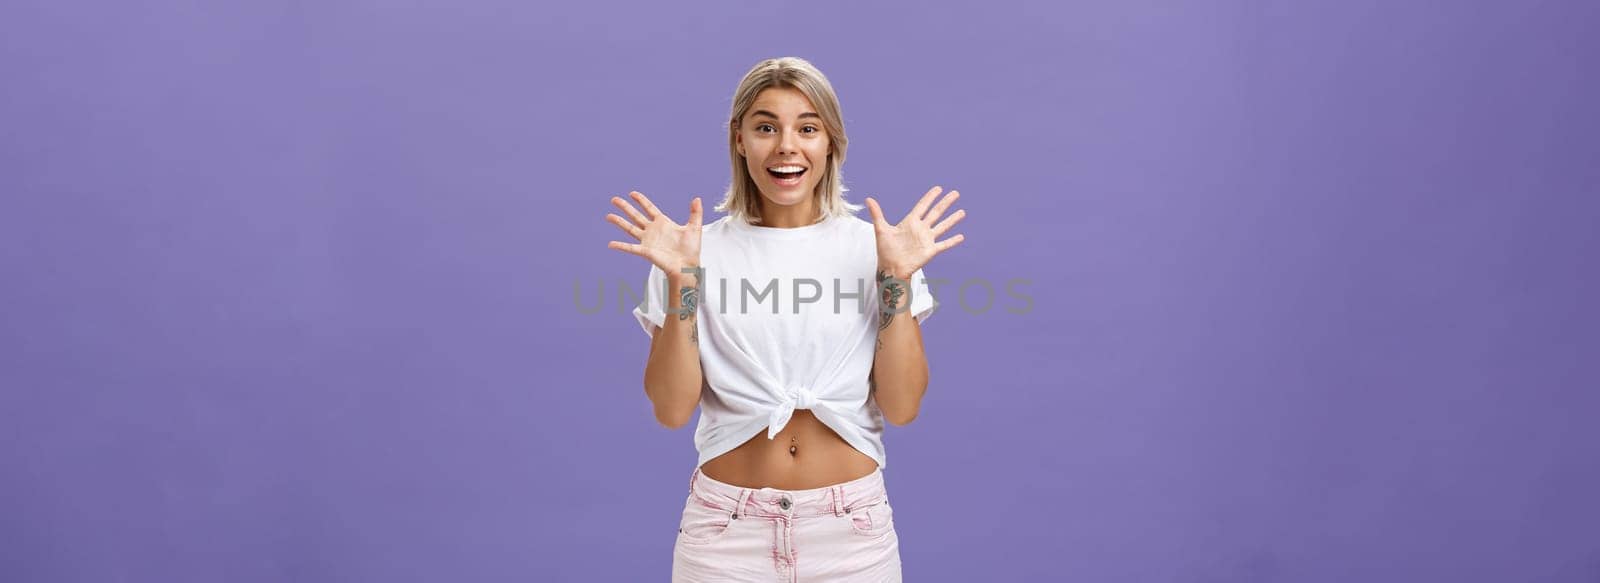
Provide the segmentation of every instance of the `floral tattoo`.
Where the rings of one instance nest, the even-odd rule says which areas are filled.
[[[898,312],[906,292],[904,281],[890,275],[884,269],[879,269],[877,273],[876,278],[882,292],[882,300],[884,308],[880,312],[880,320],[879,331],[885,330],[892,322],[894,317]]]
[[[683,286],[680,290],[680,299],[681,307],[678,311],[678,317],[679,321],[688,320],[694,316],[698,305],[698,288],[693,286]],[[689,322],[689,326],[690,342],[698,343],[697,320]]]
[[[698,288],[690,286],[685,286],[680,289],[680,301],[682,306],[678,312],[679,320],[685,320],[693,316],[697,308],[698,294]]]

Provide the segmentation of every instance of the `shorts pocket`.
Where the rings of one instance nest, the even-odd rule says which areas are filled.
[[[686,502],[679,524],[679,539],[686,544],[706,544],[716,541],[725,535],[733,523],[733,511],[719,507],[691,494]]]
[[[888,501],[885,499],[853,507],[849,514],[852,531],[860,535],[874,537],[882,536],[893,530],[893,510]]]

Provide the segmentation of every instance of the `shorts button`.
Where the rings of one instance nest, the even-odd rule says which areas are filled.
[[[786,497],[780,498],[779,504],[782,509],[787,510],[791,508],[791,501]]]

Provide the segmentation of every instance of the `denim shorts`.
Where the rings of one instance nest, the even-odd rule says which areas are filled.
[[[898,541],[881,468],[861,478],[829,486],[806,490],[750,489],[716,481],[695,468],[676,538],[671,580],[675,582],[900,582],[901,572]]]

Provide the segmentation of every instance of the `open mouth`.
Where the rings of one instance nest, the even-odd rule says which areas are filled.
[[[779,166],[781,167],[768,168],[767,171],[776,184],[784,186],[794,186],[800,184],[802,175],[809,170],[808,169],[796,166]]]

